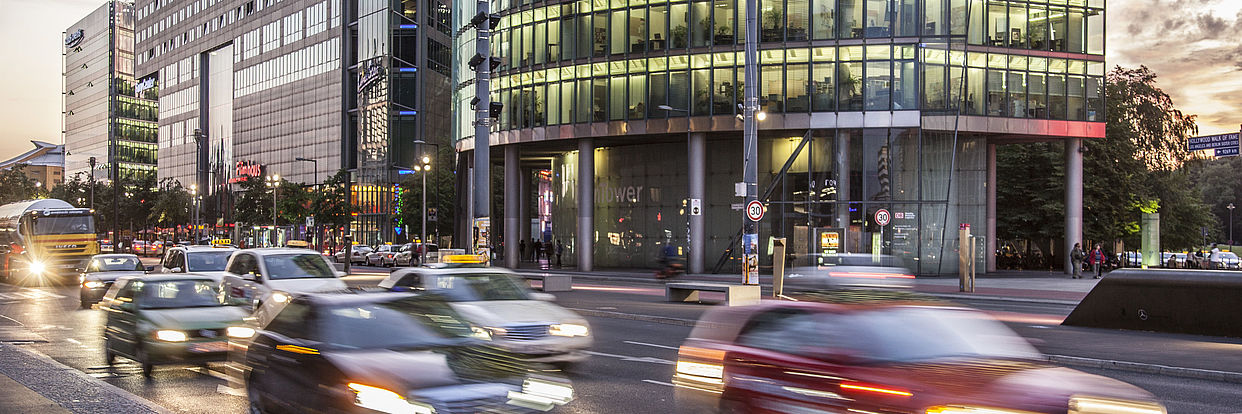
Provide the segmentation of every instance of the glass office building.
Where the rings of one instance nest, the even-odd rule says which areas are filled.
[[[1080,169],[1067,175],[1067,240],[1081,233],[1081,141],[1103,136],[1104,0],[784,0],[759,2],[759,96],[766,119],[760,122],[759,188],[769,209],[760,226],[760,238],[785,237],[794,254],[802,259],[829,252],[891,254],[921,275],[958,271],[958,229],[968,224],[981,240],[976,257],[981,270],[989,265],[995,231],[995,144],[1038,141],[1065,141],[1067,164]],[[519,182],[535,183],[533,171],[550,171],[551,191],[523,204],[550,208],[550,222],[534,230],[567,244],[567,261],[582,267],[649,267],[666,242],[691,252],[691,270],[737,269],[737,262],[725,254],[742,226],[733,187],[741,178],[741,123],[737,117],[742,97],[745,0],[693,1],[589,0],[570,2],[492,2],[503,18],[491,45],[503,63],[492,79],[492,98],[506,105],[490,136],[491,143],[518,153]],[[471,151],[473,112],[468,110],[470,71],[458,69],[457,149]],[[690,200],[702,200],[702,231],[691,230]],[[456,43],[461,55],[472,56],[471,30]],[[880,209],[889,211],[892,222],[881,226],[874,218]],[[593,153],[589,168],[580,168],[584,149]],[[521,213],[522,237],[529,214]]]

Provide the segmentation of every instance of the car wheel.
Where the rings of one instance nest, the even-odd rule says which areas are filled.
[[[256,384],[258,377],[252,370],[246,380],[246,386],[248,406],[248,412],[251,414],[263,414],[269,412],[264,409],[263,402],[260,393]]]
[[[138,362],[141,364],[142,372],[143,377],[147,379],[151,378],[154,366],[148,353],[145,348],[145,344],[140,344],[137,353]]]

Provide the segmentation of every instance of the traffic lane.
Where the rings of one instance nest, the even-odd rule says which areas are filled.
[[[109,383],[172,410],[188,413],[246,413],[244,393],[231,389],[222,377],[223,365],[211,364],[208,370],[194,366],[157,366],[150,381],[143,379],[139,365],[127,359],[118,357],[117,364],[109,368],[104,359],[103,342],[104,318],[103,311],[96,309],[80,309],[77,287],[62,287],[21,288],[8,285],[0,285],[0,293],[13,297],[35,290],[43,293],[32,299],[0,301],[0,314],[15,321],[46,340],[25,345],[63,364]]]
[[[587,317],[595,336],[590,357],[569,373],[577,398],[559,411],[569,413],[657,413],[672,412],[674,408],[673,391],[670,381],[674,370],[678,347],[690,331],[689,327],[630,320],[595,317]]]
[[[1229,338],[1150,332],[1033,324],[1008,323],[1020,335],[1031,340],[1042,353],[1053,355],[1065,355],[1078,357],[1188,368],[1242,373],[1242,360],[1237,357],[1242,354],[1242,338]]]
[[[1129,383],[1144,389],[1153,394],[1167,407],[1170,414],[1193,413],[1233,413],[1242,411],[1242,385],[1229,383],[1146,374],[1094,368],[1076,368],[1082,371],[1112,378]]]

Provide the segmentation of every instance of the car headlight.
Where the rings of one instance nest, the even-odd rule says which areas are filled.
[[[103,288],[104,284],[104,283],[99,281],[95,281],[91,280],[93,281],[84,281],[83,286],[89,289]]]
[[[234,338],[251,338],[255,334],[255,330],[253,328],[245,327],[227,327],[226,332],[227,336]]]
[[[43,273],[46,269],[45,265],[39,261],[32,261],[29,266],[29,271],[34,274],[39,274]]]
[[[1167,412],[1164,406],[1158,403],[1101,398],[1096,397],[1074,396],[1070,398],[1068,414],[1166,414]]]
[[[279,303],[287,303],[291,298],[286,292],[274,291],[271,296],[272,301]]]
[[[347,387],[355,393],[355,404],[361,407],[386,413],[397,414],[434,414],[435,410],[432,406],[418,402],[413,402],[392,391],[386,389],[354,383],[349,383]]]
[[[584,336],[588,336],[589,332],[588,326],[576,324],[557,324],[549,326],[549,335],[571,337]]]
[[[185,333],[180,331],[174,330],[160,330],[155,333],[155,338],[162,341],[171,342],[182,342],[187,340],[187,337]]]

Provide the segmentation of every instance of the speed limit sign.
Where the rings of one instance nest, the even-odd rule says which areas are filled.
[[[756,200],[752,200],[747,204],[746,209],[746,213],[748,218],[752,221],[757,222],[761,220],[765,213],[765,209],[763,205],[760,201]]]
[[[890,223],[891,219],[891,213],[886,209],[878,209],[875,214],[875,222],[881,227],[885,226]]]

